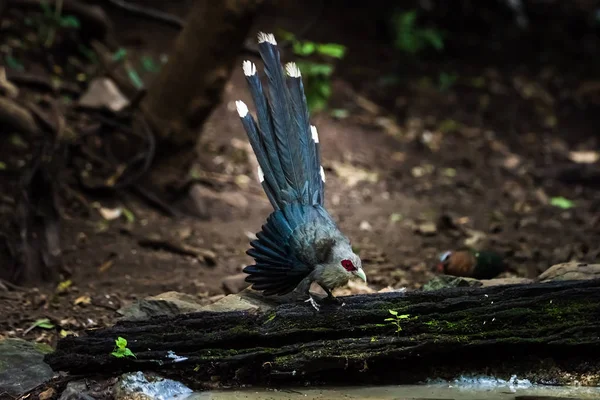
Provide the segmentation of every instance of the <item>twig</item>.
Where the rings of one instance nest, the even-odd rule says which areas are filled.
[[[12,130],[30,135],[37,133],[39,129],[30,111],[15,101],[4,97],[0,97],[0,120],[3,126],[4,130]]]
[[[75,95],[81,94],[80,88],[75,84],[67,82],[58,82],[54,83],[45,77],[23,72],[7,71],[6,73],[8,81],[21,85],[29,85],[50,91],[54,93],[59,92],[64,92]]]
[[[130,187],[130,189],[133,193],[139,196],[152,206],[158,209],[164,213],[168,216],[174,218],[183,216],[184,214],[160,199],[159,197],[150,191],[139,184],[135,184]]]
[[[207,264],[213,266],[216,264],[216,255],[213,251],[206,249],[193,247],[182,243],[177,243],[167,239],[159,238],[146,237],[138,239],[138,244],[143,247],[147,247],[160,249],[172,252],[177,254],[193,256],[202,259]]]
[[[134,15],[138,15],[155,21],[161,22],[169,26],[182,29],[184,25],[184,21],[177,17],[167,13],[151,8],[130,3],[123,0],[106,0],[111,4],[128,12]]]

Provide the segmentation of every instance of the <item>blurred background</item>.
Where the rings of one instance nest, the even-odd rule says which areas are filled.
[[[595,262],[600,256],[600,154],[598,128],[600,124],[600,2],[582,0],[322,1],[145,1],[7,0],[0,3],[0,54],[2,60],[0,110],[3,132],[0,138],[0,299],[0,336],[28,336],[50,343],[60,336],[113,322],[119,308],[133,300],[169,291],[187,293],[202,303],[245,288],[241,269],[251,261],[244,251],[272,209],[256,179],[256,162],[234,107],[235,99],[251,103],[241,68],[243,59],[253,60],[262,72],[255,40],[258,31],[274,32],[285,62],[296,61],[302,71],[312,119],[320,134],[328,208],[361,256],[370,285],[351,284],[336,294],[366,293],[404,288],[418,289],[442,272],[476,278],[534,279],[552,265],[570,261]],[[48,329],[28,329],[40,321],[48,319]]]

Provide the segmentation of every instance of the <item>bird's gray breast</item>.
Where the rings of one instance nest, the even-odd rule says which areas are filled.
[[[311,267],[328,262],[331,258],[332,247],[340,240],[346,239],[332,222],[321,219],[317,219],[302,225],[297,228],[292,236],[292,247],[297,258]]]

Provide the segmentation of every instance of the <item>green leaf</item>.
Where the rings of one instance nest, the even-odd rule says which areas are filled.
[[[7,164],[5,162],[1,161],[0,162],[0,170],[6,170],[7,168]]]
[[[131,357],[138,358],[135,355],[130,349],[126,348],[125,350],[124,348],[124,355],[127,357]]]
[[[344,109],[332,109],[330,113],[331,116],[338,119],[343,119],[347,118],[350,114],[348,110]]]
[[[8,55],[6,56],[5,57],[5,61],[8,67],[12,69],[19,70],[24,70],[24,67],[22,63],[18,60],[12,56]]]
[[[130,79],[134,85],[137,89],[140,89],[144,87],[144,84],[138,73],[132,68],[127,68],[127,73]]]
[[[402,314],[404,315],[400,315],[399,314],[398,319],[406,319],[410,318],[410,315],[408,314]]]
[[[141,59],[142,66],[145,71],[154,73],[159,72],[160,68],[154,61],[151,57],[147,56],[143,56]]]
[[[121,349],[125,349],[127,346],[127,340],[121,337],[118,337],[116,341],[115,340],[116,346],[117,348]]]
[[[34,327],[38,327],[44,329],[52,329],[55,327],[54,324],[52,324],[48,318],[42,318],[44,319],[39,319],[35,321],[33,325]]]
[[[40,4],[40,6],[42,9],[44,16],[48,17],[52,17],[53,16],[53,12],[51,7],[49,3],[46,1],[41,1]]]
[[[126,208],[122,208],[122,212],[124,217],[126,218],[127,222],[131,223],[135,222],[135,216],[132,211]]]
[[[398,311],[392,310],[388,310],[390,314],[395,315],[393,316],[397,316],[398,315]]]
[[[111,355],[117,358],[123,358],[124,356],[124,354],[119,350],[118,350],[111,352]]]
[[[66,16],[65,16],[60,19],[60,26],[66,28],[70,28],[79,29],[81,25],[79,20],[76,16],[70,15]]]
[[[325,44],[321,44],[317,45],[316,50],[320,54],[335,58],[342,59],[344,56],[346,51],[346,47],[340,44],[330,43]]]
[[[575,207],[574,203],[570,200],[560,196],[558,197],[554,197],[550,199],[550,204],[553,206],[563,209],[569,209]]]
[[[121,48],[115,52],[112,57],[113,61],[119,61],[123,60],[126,56],[127,54],[127,50],[123,48]]]
[[[325,99],[329,98],[332,92],[331,85],[329,81],[321,81],[317,83],[316,88],[319,95],[320,95]]]
[[[325,76],[330,76],[333,72],[333,67],[331,64],[308,62],[298,62],[297,64],[303,75],[309,76],[316,76],[320,75]]]
[[[396,318],[387,318],[383,320],[387,322],[390,321],[396,321]]]
[[[429,43],[433,48],[439,51],[444,49],[444,43],[442,35],[439,31],[431,29],[425,29],[421,31],[421,37],[425,39],[425,41]]]
[[[314,53],[317,47],[316,43],[310,42],[294,42],[293,45],[294,53],[298,55],[305,56],[306,56],[310,55]]]

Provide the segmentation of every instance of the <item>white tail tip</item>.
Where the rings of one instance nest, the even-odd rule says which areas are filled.
[[[262,184],[264,181],[264,174],[262,169],[259,165],[258,167],[258,172],[259,182]]]
[[[239,100],[235,102],[237,110],[238,113],[241,118],[243,118],[247,115],[249,111],[247,105],[242,101]]]
[[[273,45],[277,45],[277,43],[273,34],[272,33],[268,33],[260,32],[258,34],[258,43],[268,42],[269,43]]]
[[[312,125],[311,124],[310,128],[312,136],[312,138],[315,143],[319,143],[319,138],[316,126]]]
[[[290,62],[285,65],[287,75],[294,78],[300,78],[301,76],[301,72],[297,65],[293,62]]]
[[[326,180],[323,166],[321,166],[320,169],[320,174],[323,182],[326,182]]]
[[[246,60],[244,61],[243,62],[243,71],[246,77],[247,76],[252,76],[256,74],[256,65],[250,61]]]

